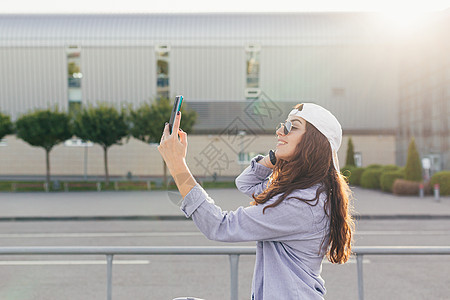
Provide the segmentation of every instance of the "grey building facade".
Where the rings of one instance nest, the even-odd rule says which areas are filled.
[[[327,108],[335,114],[342,124],[345,137],[359,136],[365,152],[373,152],[372,156],[359,151],[364,165],[377,162],[388,163],[403,162],[403,152],[395,148],[395,138],[400,136],[399,125],[401,89],[399,79],[401,50],[387,23],[376,13],[247,13],[243,14],[157,14],[91,15],[0,15],[0,110],[11,115],[13,119],[30,110],[58,105],[62,110],[71,110],[84,105],[107,102],[119,107],[126,104],[137,106],[161,96],[173,97],[178,94],[183,94],[188,105],[199,113],[198,123],[194,127],[195,134],[203,136],[221,133],[228,128],[256,135],[273,135],[276,124],[284,119],[294,104],[304,102],[314,102]],[[388,147],[385,159],[374,153],[384,153],[379,146]],[[389,142],[377,142],[385,137]]]
[[[402,165],[406,163],[406,155],[410,141],[413,137],[422,159],[428,159],[430,163],[430,174],[443,170],[450,170],[450,37],[450,9],[429,19],[420,27],[416,29],[416,33],[404,41],[404,47],[405,51],[400,60],[399,85],[399,96],[397,148],[397,162]]]
[[[394,42],[385,35],[384,28],[375,15],[351,13],[278,14],[120,15],[0,15],[0,94],[1,108],[14,117],[30,109],[56,104],[63,109],[68,109],[70,96],[84,104],[103,101],[119,105],[126,103],[138,104],[158,97],[158,88],[164,85],[164,77],[168,77],[170,98],[179,93],[185,95],[187,101],[241,101],[250,99],[262,92],[275,101],[307,102],[312,101],[325,106],[337,114],[347,130],[395,130],[396,105],[392,105],[398,99],[397,64],[398,59]],[[77,52],[79,60],[71,63],[77,65],[81,77],[71,79],[81,81],[81,90],[72,94],[67,79],[70,68],[70,51]],[[168,68],[161,74],[159,56],[162,47],[168,51]]]

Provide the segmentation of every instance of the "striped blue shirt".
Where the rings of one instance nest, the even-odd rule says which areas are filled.
[[[304,190],[295,190],[278,205],[274,207],[267,208],[263,215],[263,208],[277,200],[280,195],[276,195],[265,203],[254,206],[240,207],[234,211],[222,211],[198,183],[185,197],[181,205],[181,209],[187,217],[191,217],[199,229],[208,239],[217,241],[230,242],[256,241],[256,258],[252,284],[252,299],[263,300],[323,299],[326,292],[324,281],[321,276],[322,262],[326,249],[329,232],[329,220],[324,211],[324,203],[326,196],[322,193],[316,206],[312,206],[296,199],[287,199],[290,195],[305,199],[314,199],[318,185]],[[250,197],[254,193],[258,196],[267,186],[272,169],[266,167],[256,162],[263,157],[259,155],[251,159],[251,164],[236,178],[235,182],[238,189]],[[320,245],[325,237],[325,241],[321,250]]]

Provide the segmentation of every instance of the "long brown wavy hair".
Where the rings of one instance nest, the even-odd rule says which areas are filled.
[[[327,138],[312,125],[306,121],[306,130],[295,150],[294,158],[288,161],[278,158],[273,170],[268,187],[258,196],[251,195],[255,201],[251,204],[263,204],[275,195],[282,194],[278,200],[272,204],[268,205],[263,209],[263,214],[266,208],[277,206],[290,194],[297,189],[307,189],[319,183],[315,199],[303,199],[296,197],[292,197],[313,206],[317,205],[321,193],[326,193],[326,201],[324,206],[325,214],[330,218],[330,229],[326,256],[331,263],[346,263],[350,256],[355,224],[351,216],[352,208],[350,202],[351,192],[345,178],[333,167],[331,148]],[[303,106],[299,104],[294,107],[300,110]]]

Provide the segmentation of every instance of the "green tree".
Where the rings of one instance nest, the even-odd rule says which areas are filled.
[[[3,114],[0,111],[0,140],[4,138],[6,135],[11,134],[14,132],[13,124],[11,121],[10,116]]]
[[[126,114],[123,109],[119,112],[116,108],[103,103],[96,107],[90,106],[81,110],[76,116],[74,122],[74,132],[76,136],[84,140],[93,142],[98,144],[102,147],[104,154],[104,158],[105,180],[107,185],[109,185],[108,156],[108,149],[113,145],[122,145],[122,139],[128,135],[128,126],[126,120]]]
[[[130,134],[134,137],[146,143],[159,143],[161,138],[165,123],[169,121],[173,105],[169,99],[165,98],[160,98],[151,103],[145,103],[135,110],[130,110],[129,118],[130,130]],[[187,133],[191,133],[197,118],[197,113],[194,111],[189,109],[185,102],[181,107],[182,117],[180,127]],[[167,166],[163,160],[164,172],[164,184],[167,185]]]
[[[420,182],[422,179],[422,168],[420,159],[419,154],[416,147],[414,138],[412,138],[409,145],[408,152],[407,160],[405,170],[405,179],[407,180]]]
[[[35,111],[22,116],[16,121],[16,128],[17,136],[32,146],[40,147],[44,148],[46,155],[46,181],[48,185],[50,182],[50,153],[54,146],[68,139],[72,136],[72,129],[70,125],[70,118],[65,112],[59,112],[57,108],[51,110],[35,110]]]
[[[351,137],[350,137],[348,141],[348,145],[347,149],[346,160],[345,166],[356,166],[354,156],[354,148],[353,143]]]

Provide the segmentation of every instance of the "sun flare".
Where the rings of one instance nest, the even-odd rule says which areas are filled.
[[[402,36],[408,36],[416,33],[422,29],[431,13],[417,10],[413,11],[409,10],[392,10],[390,11],[384,11],[383,16],[386,21],[391,29],[393,33]]]

